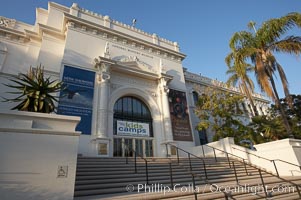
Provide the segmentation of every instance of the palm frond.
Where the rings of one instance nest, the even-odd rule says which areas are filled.
[[[273,43],[269,46],[267,47],[273,51],[277,52],[286,53],[292,54],[299,55],[301,54],[301,37],[299,36],[289,36],[279,41],[277,41]]]

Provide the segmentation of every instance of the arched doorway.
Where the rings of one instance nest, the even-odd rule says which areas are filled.
[[[140,155],[146,157],[153,157],[153,133],[152,118],[151,113],[148,107],[139,99],[133,96],[125,96],[118,99],[114,105],[113,132],[114,137],[113,150],[113,156],[123,157],[126,153],[125,146],[127,146],[131,149],[133,149]]]

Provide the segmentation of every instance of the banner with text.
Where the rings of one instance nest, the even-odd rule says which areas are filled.
[[[149,128],[149,124],[148,123],[144,123],[125,121],[121,121],[117,120],[117,135],[124,136],[137,136],[148,137],[150,134]]]
[[[84,134],[91,134],[92,117],[92,113],[94,90],[94,86],[95,74],[94,72],[77,68],[68,66],[65,65],[62,79],[63,83],[68,87],[65,90],[61,91],[60,96],[58,107],[58,114],[73,116],[81,116],[81,121],[77,126],[75,131],[80,131]]]
[[[171,121],[172,125],[173,139],[179,141],[193,141],[192,135],[189,118],[186,97],[186,93],[184,92],[179,91],[171,89],[169,91],[169,102]]]

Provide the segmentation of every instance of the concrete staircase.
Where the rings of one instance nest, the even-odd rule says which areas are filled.
[[[191,158],[191,172],[190,163],[188,158],[180,158],[179,161],[175,158],[148,158],[148,183],[147,185],[145,160],[137,158],[137,173],[135,173],[135,165],[134,158],[130,158],[127,165],[125,158],[106,158],[78,157],[78,161],[74,195],[76,200],[87,199],[152,199],[217,199],[266,199],[266,195],[272,199],[300,199],[298,192],[292,182],[301,185],[301,177],[289,177],[279,178],[271,174],[262,171],[262,177],[267,190],[267,194],[263,191],[263,186],[259,172],[255,167],[247,166],[236,160],[231,160],[231,169],[227,159],[222,157],[217,158],[217,162],[214,158],[204,158],[208,178],[206,178],[202,160],[195,158]],[[193,184],[193,175],[196,184],[194,189]],[[235,173],[238,175],[236,180]]]

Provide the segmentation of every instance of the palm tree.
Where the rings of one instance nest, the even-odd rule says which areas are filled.
[[[278,72],[283,87],[284,93],[289,103],[290,99],[287,79],[282,66],[277,61],[273,53],[284,53],[300,55],[301,51],[301,36],[288,36],[283,38],[289,30],[295,27],[301,28],[301,13],[290,13],[285,16],[279,18],[271,19],[263,23],[261,27],[257,30],[255,28],[255,23],[250,21],[249,26],[256,30],[254,32],[243,31],[235,33],[230,40],[230,45],[231,49],[237,49],[245,60],[250,59],[255,66],[255,74],[257,81],[261,88],[275,103],[279,107],[284,124],[288,133],[291,134],[291,128],[289,124],[284,111],[280,104],[278,92],[276,88],[274,77],[276,72]]]
[[[226,73],[231,75],[226,83],[234,86],[239,85],[242,89],[244,93],[247,97],[250,102],[251,107],[252,107],[253,112],[254,113],[250,112],[256,116],[259,114],[258,113],[256,107],[254,103],[254,99],[252,95],[254,91],[254,84],[252,80],[248,75],[248,73],[254,71],[254,67],[251,65],[245,62],[241,55],[240,56],[239,52],[234,49],[233,49],[231,53],[227,55],[227,56],[225,60],[226,63],[229,68]]]

